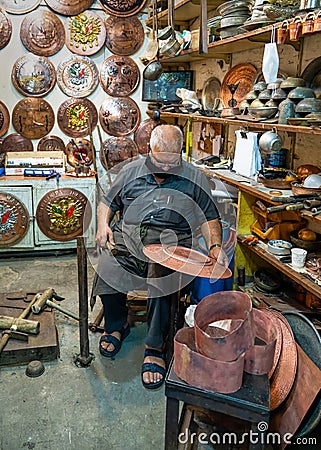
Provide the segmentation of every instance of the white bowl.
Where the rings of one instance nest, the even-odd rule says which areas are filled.
[[[321,186],[321,175],[319,174],[312,174],[305,178],[303,185],[304,187],[313,188],[320,188]]]

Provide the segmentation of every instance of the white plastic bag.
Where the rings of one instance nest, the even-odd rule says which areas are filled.
[[[262,66],[262,70],[264,78],[266,83],[271,83],[276,81],[278,73],[279,65],[279,59],[276,42],[275,41],[275,28],[273,27],[271,35],[271,42],[266,44],[265,43],[264,52]]]

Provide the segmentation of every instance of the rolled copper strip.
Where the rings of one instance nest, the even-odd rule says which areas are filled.
[[[202,299],[195,309],[194,322],[195,339],[197,351],[205,356],[222,361],[233,361],[254,344],[254,333],[252,327],[253,318],[252,311],[252,303],[248,294],[238,291],[222,291],[210,295]],[[228,332],[216,327],[209,326],[212,322],[231,319],[231,326]]]
[[[262,341],[262,344],[256,344],[249,348],[245,353],[245,360],[244,371],[256,375],[262,375],[270,372],[273,366],[277,337],[277,331],[274,323],[269,316],[264,313],[264,310],[253,309],[255,337]]]
[[[192,328],[186,328],[179,329],[174,339],[174,370],[177,376],[187,383],[197,387],[203,389],[213,392],[218,392],[227,394],[235,392],[241,388],[243,376],[244,358],[244,353],[240,355],[236,360],[230,362],[215,360],[202,355],[196,351],[194,332]]]

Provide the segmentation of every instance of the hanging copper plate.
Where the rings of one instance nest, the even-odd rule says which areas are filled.
[[[50,135],[42,138],[38,143],[37,147],[37,151],[65,151],[65,145],[63,141],[60,137],[52,135]]]
[[[66,145],[65,152],[67,156],[67,161],[72,167],[76,167],[80,165],[84,165],[89,166],[93,161],[93,154],[91,142],[89,140],[82,138],[77,138],[73,139]]]
[[[11,21],[7,15],[5,14],[4,10],[0,8],[0,49],[4,48],[9,42],[11,38],[12,32],[12,25]],[[1,7],[1,2],[0,5]]]
[[[140,72],[138,67],[132,58],[125,56],[112,55],[105,59],[100,70],[100,81],[103,88],[108,95],[115,97],[119,96],[124,97],[128,96],[136,90],[140,80]]]
[[[100,160],[104,168],[113,172],[118,172],[123,165],[138,157],[138,149],[134,141],[127,137],[113,137],[104,141],[102,148],[100,151]]]
[[[110,16],[105,20],[106,32],[106,46],[111,53],[118,55],[128,56],[132,55],[140,49],[144,41],[144,29],[142,23],[136,16],[128,17],[122,17]]]
[[[54,111],[49,103],[43,99],[39,98],[32,98],[28,97],[18,102],[15,106],[12,113],[12,122],[13,126],[18,133],[30,139],[39,139],[48,134],[53,128],[55,121]]]
[[[101,49],[105,42],[106,36],[106,30],[104,21],[95,13],[91,11],[86,11],[71,18],[69,18],[66,28],[66,45],[71,52],[80,55],[92,55],[96,53]]]
[[[97,65],[89,57],[73,56],[67,60],[60,63],[57,69],[57,81],[58,85],[63,92],[70,97],[79,98],[86,97],[92,93],[96,88],[99,82]]]
[[[8,152],[18,152],[33,151],[33,144],[31,140],[17,133],[14,133],[10,134],[3,140],[1,148],[1,152],[5,153]]]
[[[28,230],[29,224],[29,214],[24,204],[16,197],[8,193],[0,193],[0,248],[12,246],[22,240]]]
[[[58,125],[65,134],[71,137],[82,137],[90,134],[96,126],[98,121],[98,114],[95,106],[89,99],[80,99],[70,98],[61,104],[58,109],[57,116]]]
[[[9,128],[10,122],[10,116],[9,111],[5,104],[1,101],[0,102],[0,136],[2,136],[6,134]]]
[[[156,126],[161,125],[167,123],[164,121],[157,121],[153,119],[147,119],[143,121],[142,121],[135,132],[134,137],[135,142],[138,148],[140,154],[146,155],[148,152],[150,137],[153,130]]]
[[[23,44],[31,53],[41,56],[51,56],[58,52],[63,46],[65,42],[65,31],[64,26],[60,19],[53,13],[49,11],[40,10],[28,15],[21,23],[20,32],[20,37]]]
[[[116,16],[131,16],[137,14],[145,5],[147,0],[99,0],[100,5],[101,3],[102,8],[106,10],[110,14]]]
[[[93,4],[94,0],[45,0],[48,6],[56,12],[63,15],[71,16],[79,14],[89,8]]]
[[[18,91],[25,96],[42,97],[48,94],[54,87],[56,80],[56,73],[55,68],[51,61],[47,58],[42,56],[37,56],[29,54],[19,58],[15,63],[12,70],[11,76],[13,84]]]
[[[100,123],[105,132],[113,136],[123,136],[128,135],[134,132],[138,126],[140,121],[140,110],[135,101],[127,97],[119,97],[115,98],[110,98],[104,101],[100,108],[99,117]]]
[[[230,69],[226,74],[222,82],[220,94],[221,102],[225,108],[229,107],[228,102],[232,96],[227,84],[235,84],[240,83],[234,95],[234,99],[237,101],[236,106],[244,99],[246,95],[252,88],[253,83],[253,79],[257,71],[257,69],[252,64],[246,63],[244,64],[238,64]]]
[[[36,214],[37,223],[42,233],[51,239],[61,241],[69,241],[83,234],[88,227],[92,216],[91,206],[86,196],[81,192],[72,188],[61,188],[47,192],[38,203]]]
[[[41,0],[13,0],[15,1],[9,0],[0,0],[0,7],[4,8],[8,13],[15,14],[23,14],[27,13],[31,11],[39,6]]]

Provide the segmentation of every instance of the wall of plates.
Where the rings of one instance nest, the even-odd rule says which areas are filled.
[[[146,46],[143,22],[146,0],[127,1],[121,5],[103,0],[76,0],[72,2],[64,0],[18,0],[14,2],[7,0],[0,0],[0,21],[1,27],[0,48],[0,137],[2,141],[0,152],[2,156],[8,151],[45,150],[65,150],[70,168],[90,165],[92,170],[93,155],[89,152],[94,143],[98,171],[103,175],[108,164],[108,151],[118,152],[114,160],[137,156],[139,150],[133,138],[135,130],[144,119],[145,104],[141,103],[141,80],[144,67],[140,60]],[[105,148],[105,152],[99,152],[100,148]]]

